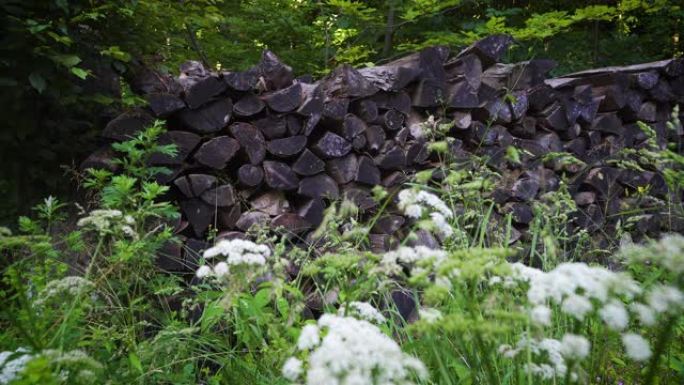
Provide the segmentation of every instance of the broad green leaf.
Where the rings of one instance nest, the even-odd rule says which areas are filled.
[[[70,54],[72,55],[68,55],[64,54],[66,55],[56,55],[52,57],[54,61],[68,68],[74,67],[82,61],[81,58],[76,55]]]
[[[40,94],[41,93],[46,89],[47,85],[46,80],[39,74],[35,72],[34,72],[29,75],[29,81],[33,88],[37,90]]]
[[[78,67],[75,67],[71,68],[72,75],[73,74],[83,80],[89,75],[88,71],[85,70]]]

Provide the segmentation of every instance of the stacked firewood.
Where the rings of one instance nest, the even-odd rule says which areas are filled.
[[[411,173],[433,167],[439,157],[430,151],[422,123],[432,116],[450,124],[448,151],[458,159],[473,154],[486,156],[490,166],[507,175],[492,196],[500,216],[510,213],[516,230],[511,242],[523,235],[533,218],[532,202],[542,194],[558,189],[562,174],[571,179],[570,190],[579,209],[569,225],[594,232],[612,224],[629,192],[648,185],[653,196],[664,199],[668,193],[663,177],[658,172],[625,170],[603,162],[623,149],[644,146],[648,138],[635,122],[645,121],[655,129],[659,145],[681,138],[682,132],[666,128],[673,106],[684,101],[684,62],[680,59],[623,67],[597,69],[548,79],[555,62],[537,59],[513,64],[499,63],[512,41],[509,36],[497,35],[481,40],[453,56],[445,47],[428,48],[384,65],[359,69],[344,64],[317,82],[309,76],[294,77],[292,69],[267,50],[257,66],[242,72],[212,72],[195,61],[182,65],[177,79],[149,70],[140,70],[133,80],[132,89],[149,100],[147,109],[126,112],[109,123],[101,135],[111,141],[125,140],[157,118],[165,119],[169,130],[160,141],[178,145],[178,156],[154,156],[150,163],[171,168],[172,175],[160,175],[160,181],[171,185],[184,217],[176,230],[186,241],[187,255],[179,258],[181,247],[169,251],[168,269],[176,270],[192,264],[210,229],[218,231],[220,237],[239,237],[254,224],[281,227],[301,240],[320,224],[329,202],[345,198],[355,202],[361,212],[372,213],[377,209],[370,190],[374,187],[399,188]],[[388,248],[406,225],[403,217],[391,214],[379,219],[371,231],[370,244],[375,251]],[[111,150],[106,146],[86,160],[82,167],[110,167]],[[551,153],[570,153],[587,166],[547,162],[543,157]],[[643,231],[660,231],[660,218],[644,216]],[[510,146],[520,150],[520,163],[514,164],[505,156]]]

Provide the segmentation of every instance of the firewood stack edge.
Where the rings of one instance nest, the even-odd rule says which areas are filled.
[[[545,193],[558,189],[562,174],[570,181],[568,188],[578,207],[567,223],[570,233],[584,229],[593,234],[609,234],[619,221],[629,220],[624,207],[642,207],[656,204],[634,193],[646,189],[653,201],[683,198],[669,193],[663,175],[656,170],[637,171],[609,161],[624,148],[637,149],[646,145],[647,136],[636,123],[641,120],[655,129],[659,146],[682,141],[682,127],[667,128],[674,105],[684,102],[684,59],[674,59],[637,65],[590,70],[550,79],[548,73],[556,66],[552,60],[538,59],[512,64],[499,63],[513,40],[507,35],[494,35],[479,41],[454,55],[445,47],[428,48],[386,64],[359,70],[344,64],[317,82],[309,76],[294,77],[292,68],[280,61],[274,53],[265,51],[259,64],[244,72],[212,72],[193,60],[182,65],[177,79],[148,69],[138,71],[132,83],[133,91],[149,100],[148,107],[125,112],[111,121],[101,133],[107,143],[82,163],[81,168],[104,167],[117,171],[110,160],[114,155],[110,142],[126,140],[156,119],[166,119],[168,130],[160,141],[177,144],[178,156],[153,156],[149,163],[171,168],[172,175],[159,175],[159,181],[170,185],[183,215],[175,230],[185,244],[168,246],[158,264],[166,271],[193,271],[210,229],[217,231],[219,238],[241,237],[255,223],[281,229],[303,244],[314,242],[311,231],[319,225],[330,202],[345,198],[353,201],[368,218],[378,209],[370,190],[379,185],[396,192],[415,172],[435,167],[439,156],[430,150],[422,125],[430,116],[450,124],[448,152],[455,159],[466,159],[474,154],[487,157],[489,166],[505,176],[490,198],[497,205],[491,220],[500,223],[509,212],[512,216],[511,244],[525,236],[534,216],[531,203]],[[391,207],[370,231],[369,248],[377,252],[388,250],[406,235],[410,221]],[[652,236],[663,230],[684,231],[682,220],[647,211],[632,220],[636,233]],[[583,162],[584,166],[549,161],[544,155],[567,152]],[[514,163],[505,155],[511,145],[520,151],[520,163]],[[416,242],[435,246],[437,241],[424,231]]]

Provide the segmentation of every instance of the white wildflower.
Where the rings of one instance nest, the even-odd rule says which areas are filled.
[[[220,262],[215,265],[213,270],[214,274],[218,277],[223,277],[229,274],[230,270],[229,265],[225,262]]]
[[[583,320],[588,312],[589,312],[593,309],[591,302],[586,298],[582,296],[573,294],[568,297],[562,302],[561,309],[563,312],[572,316],[579,320]]]
[[[319,330],[318,326],[310,324],[308,324],[303,327],[298,340],[297,344],[298,350],[306,350],[311,349],[318,345],[320,341]]]
[[[571,334],[565,334],[561,341],[561,352],[563,356],[569,359],[582,359],[586,358],[589,354],[591,345],[589,341],[584,337],[579,335]]]
[[[265,265],[268,257],[272,254],[269,246],[257,244],[246,240],[237,239],[233,240],[222,240],[212,247],[206,250],[203,255],[205,259],[211,259],[221,255],[227,258],[215,264],[213,269],[207,265],[202,266],[197,270],[196,275],[200,278],[211,276],[224,277],[231,273],[231,268],[241,266],[254,266],[259,267]]]
[[[424,191],[417,191],[413,189],[404,189],[398,195],[398,207],[407,216],[416,219],[422,218],[425,213],[429,214],[430,220],[435,229],[441,236],[446,237],[452,236],[454,231],[447,221],[447,219],[452,218],[454,214],[444,201],[434,194]]]
[[[208,265],[204,265],[199,267],[196,273],[196,276],[201,279],[212,275],[213,271]]]
[[[637,317],[641,323],[646,326],[653,326],[656,322],[656,315],[652,308],[644,304],[635,302],[630,305],[630,310],[637,315]]]
[[[16,379],[18,374],[22,372],[27,364],[33,357],[32,355],[28,354],[28,350],[24,348],[20,348],[14,351],[6,351],[0,352],[0,384],[8,384]]]
[[[549,326],[551,323],[551,317],[552,313],[550,308],[546,306],[542,305],[537,305],[530,311],[530,315],[533,322],[540,325]]]
[[[659,313],[676,311],[684,305],[684,295],[680,290],[675,287],[666,285],[659,285],[654,287],[653,287],[647,296],[647,301],[649,305],[655,312]]]
[[[401,247],[396,250],[385,253],[382,258],[378,267],[378,270],[384,274],[389,275],[400,275],[403,270],[402,264],[407,265],[413,265],[419,262],[426,261],[432,262],[433,266],[437,266],[447,258],[447,254],[444,250],[433,249],[423,246],[417,246],[415,247]]]
[[[599,312],[599,315],[609,328],[620,331],[625,329],[628,325],[629,321],[629,317],[627,311],[622,303],[616,300],[612,300],[605,305]]]
[[[265,245],[257,244],[247,240],[237,239],[231,240],[221,240],[214,246],[206,250],[203,255],[205,259],[210,259],[220,255],[226,257],[226,262],[230,265],[238,265],[242,264],[251,265],[264,265],[267,258],[271,255],[271,251],[269,247]]]
[[[364,320],[360,320],[350,317],[342,317],[331,314],[324,314],[318,321],[318,328],[323,331],[324,336],[318,345],[308,355],[306,365],[305,384],[310,385],[331,384],[358,385],[373,384],[411,384],[414,375],[424,379],[427,375],[427,371],[421,361],[402,352],[398,344],[374,325]]]
[[[503,282],[503,281],[502,277],[498,276],[491,276],[488,281],[489,285],[493,286]]]
[[[648,262],[656,264],[676,274],[680,274],[684,273],[684,236],[677,234],[666,234],[659,241],[651,243],[645,246],[632,245],[628,245],[622,248],[621,252],[629,260],[633,262]]]
[[[366,302],[360,302],[354,301],[350,302],[348,307],[342,305],[338,311],[338,315],[343,316],[355,316],[356,318],[364,320],[378,324],[382,324],[386,322],[386,319],[383,314],[370,304]]]
[[[501,345],[498,350],[501,355],[506,358],[512,359],[522,352],[529,351],[535,358],[536,363],[526,364],[524,369],[530,373],[541,377],[545,379],[549,379],[555,377],[561,377],[565,375],[567,371],[567,367],[565,359],[561,353],[563,345],[560,341],[549,338],[538,340],[533,339],[523,336],[516,344],[515,349],[509,345]],[[576,377],[576,373],[571,373],[572,378]]]
[[[648,342],[640,335],[633,333],[625,333],[621,337],[627,356],[633,360],[638,361],[645,361],[651,357],[652,353]]]
[[[108,209],[96,209],[98,210],[93,210],[85,217],[78,220],[77,225],[79,227],[90,227],[102,234],[117,230],[122,231],[125,235],[130,236],[135,233],[131,227],[131,225],[135,223],[132,217],[128,215],[125,216],[120,210]]]
[[[453,235],[453,229],[442,214],[437,212],[432,212],[430,216],[434,225],[438,230],[443,237],[448,237]]]
[[[433,323],[439,321],[443,316],[441,312],[437,309],[431,308],[420,308],[419,311],[419,316],[421,320],[423,320],[428,323]]]
[[[298,377],[302,374],[303,370],[302,361],[294,357],[290,357],[284,364],[282,369],[282,373],[284,378],[290,381],[296,381]]]
[[[422,217],[423,212],[422,207],[416,204],[412,204],[407,206],[406,206],[404,210],[404,214],[411,218],[417,219],[421,217]]]
[[[34,303],[38,306],[42,306],[53,299],[58,299],[60,302],[64,300],[64,296],[77,297],[94,289],[94,283],[80,276],[68,276],[66,277],[48,282],[47,284],[39,294],[39,298]]]

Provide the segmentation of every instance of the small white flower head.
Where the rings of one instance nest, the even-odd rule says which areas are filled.
[[[586,314],[590,312],[593,308],[592,304],[586,297],[574,294],[569,296],[562,302],[561,309],[563,312],[574,317],[579,320],[584,320]]]
[[[137,235],[131,226],[135,223],[132,217],[128,215],[124,216],[120,210],[100,209],[93,210],[85,217],[78,220],[77,225],[79,227],[84,227],[93,229],[101,234],[109,233],[117,229],[123,232],[125,236],[137,237]]]
[[[404,214],[411,218],[417,219],[422,217],[423,211],[423,210],[420,205],[415,204],[411,204],[406,206],[404,210]]]
[[[630,305],[630,310],[635,313],[640,323],[646,326],[651,326],[655,325],[656,321],[656,315],[652,308],[648,306],[641,303],[635,302]]]
[[[590,342],[584,337],[579,335],[571,334],[565,334],[561,341],[561,352],[564,357],[568,359],[576,360],[580,360],[585,358],[589,355],[591,346]]]
[[[14,351],[6,351],[0,352],[0,384],[8,384],[16,379],[18,374],[22,372],[28,363],[35,356],[28,354],[28,349],[20,348]]]
[[[628,325],[629,321],[629,317],[627,311],[622,303],[616,300],[612,300],[606,304],[603,308],[599,310],[599,315],[609,328],[619,331],[624,330]]]
[[[442,214],[438,212],[434,212],[430,214],[433,224],[437,229],[439,233],[445,238],[453,235],[453,229]]]
[[[498,276],[495,275],[490,277],[488,282],[490,286],[493,286],[502,283],[503,281],[502,277]]]
[[[38,299],[33,303],[38,306],[42,306],[48,303],[52,300],[56,300],[62,303],[65,299],[65,296],[77,297],[90,292],[95,289],[94,283],[80,276],[69,276],[59,279],[50,281],[39,294]]]
[[[201,279],[211,276],[213,273],[212,268],[207,265],[201,265],[196,272],[196,276]]]
[[[516,344],[515,349],[509,345],[503,345],[499,347],[499,352],[504,358],[512,359],[521,353],[526,354],[528,351],[533,357],[535,363],[525,364],[524,370],[534,375],[539,376],[545,379],[550,379],[556,377],[563,377],[567,372],[567,368],[566,361],[562,353],[562,345],[561,341],[549,338],[539,340],[533,339],[523,336]],[[571,378],[577,377],[576,373],[571,373]]]
[[[404,353],[396,342],[385,334],[376,326],[367,321],[349,317],[342,317],[332,314],[324,314],[318,321],[317,337],[319,332],[324,336],[306,356],[306,361],[302,366],[306,368],[305,372],[301,377],[305,379],[305,385],[335,384],[339,385],[396,384],[412,384],[414,377],[427,378],[427,371],[421,361]]]
[[[418,191],[414,189],[404,189],[398,195],[398,207],[406,216],[416,219],[420,219],[427,213],[433,229],[444,238],[452,236],[454,231],[447,219],[452,218],[454,214],[452,210],[440,198],[433,194],[425,191]]]
[[[370,304],[366,302],[360,302],[354,301],[350,302],[348,307],[343,305],[338,311],[338,315],[343,316],[351,316],[374,323],[379,324],[383,324],[387,321],[383,314]]]
[[[269,246],[257,244],[246,240],[236,239],[234,240],[222,240],[212,247],[206,250],[203,255],[205,259],[212,259],[218,256],[223,256],[227,259],[217,262],[212,268],[206,265],[200,267],[196,273],[199,278],[203,278],[212,276],[220,278],[225,277],[232,273],[234,268],[245,266],[249,267],[253,270],[265,266],[267,259],[272,254]]]
[[[308,324],[303,327],[298,340],[297,344],[298,350],[308,350],[313,348],[317,346],[320,342],[320,331],[318,326],[312,324]]]
[[[551,317],[552,313],[550,308],[546,306],[542,305],[536,305],[530,312],[531,321],[539,325],[548,326],[551,324]]]
[[[267,258],[271,255],[271,251],[269,247],[265,245],[257,244],[247,240],[237,239],[231,240],[221,240],[214,246],[206,250],[203,255],[205,259],[210,259],[220,255],[226,257],[226,263],[233,265],[238,265],[242,264],[251,265],[264,265]]]
[[[282,370],[282,374],[284,378],[290,381],[296,381],[303,372],[303,362],[295,357],[290,357],[284,364]]]
[[[415,247],[401,247],[396,250],[388,252],[384,254],[377,269],[381,273],[389,276],[400,275],[403,270],[402,264],[411,267],[419,262],[425,261],[430,262],[436,267],[447,258],[447,254],[444,250],[433,249],[423,246],[417,246]]]
[[[224,277],[228,275],[230,271],[229,265],[225,262],[218,262],[214,267],[213,272],[215,276],[220,277]]]
[[[646,361],[651,357],[652,353],[648,342],[640,335],[633,333],[624,333],[621,338],[627,355],[630,359],[637,361]]]
[[[419,311],[419,316],[421,320],[423,320],[428,323],[434,323],[440,320],[443,316],[441,312],[437,309],[431,308],[420,308]]]
[[[676,312],[684,306],[684,295],[680,290],[675,287],[666,285],[658,285],[651,289],[647,296],[647,301],[650,307],[657,313],[672,312]]]

